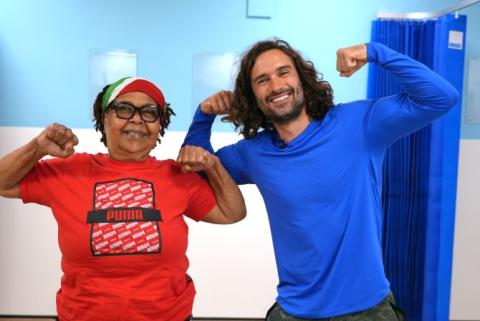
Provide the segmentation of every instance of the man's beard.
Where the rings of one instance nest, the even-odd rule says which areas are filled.
[[[303,92],[302,88],[299,86],[294,89],[292,88],[293,101],[291,103],[291,108],[285,113],[279,113],[275,110],[270,108],[266,108],[262,109],[262,111],[267,119],[269,121],[275,124],[283,125],[291,122],[298,118],[302,111],[304,107],[305,101]]]

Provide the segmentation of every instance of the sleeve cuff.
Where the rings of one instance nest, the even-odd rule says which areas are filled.
[[[377,60],[376,58],[375,47],[375,43],[366,43],[367,53],[367,62],[371,63],[373,62],[374,64]]]
[[[205,113],[201,110],[200,105],[197,108],[197,109],[194,116],[194,121],[209,121],[213,122],[215,120],[216,116],[215,114],[209,114]]]

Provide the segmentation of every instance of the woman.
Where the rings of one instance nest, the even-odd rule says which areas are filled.
[[[171,160],[160,161],[149,155],[170,123],[170,116],[174,114],[159,88],[148,80],[137,78],[124,78],[106,87],[98,96],[93,107],[96,130],[102,133],[101,141],[107,146],[108,154],[74,153],[74,147],[79,141],[69,128],[59,124],[50,125],[29,143],[0,159],[0,195],[49,206],[58,224],[59,245],[61,250],[63,275],[57,297],[57,310],[60,321],[101,320],[185,320],[190,318],[195,291],[192,281],[186,273],[188,262],[186,255],[188,229],[183,216],[212,223],[233,223],[245,218],[245,205],[240,191],[216,157],[197,147],[184,147],[178,162]],[[205,170],[212,187],[195,173],[187,172]],[[55,157],[47,160],[40,160],[47,155]]]

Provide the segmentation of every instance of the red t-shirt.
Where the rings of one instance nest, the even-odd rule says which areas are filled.
[[[183,214],[195,220],[201,220],[216,204],[213,192],[207,183],[196,174],[184,174],[173,160],[159,161],[152,157],[143,162],[129,163],[116,161],[105,155],[76,154],[66,159],[56,158],[39,162],[20,184],[21,197],[25,203],[33,202],[50,207],[58,224],[58,236],[62,259],[62,269],[64,273],[57,296],[57,311],[61,321],[92,321],[133,320],[137,321],[166,320],[183,321],[191,314],[195,289],[187,274],[188,262],[186,255],[188,230]]]

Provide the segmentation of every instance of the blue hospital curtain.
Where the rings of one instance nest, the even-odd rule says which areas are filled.
[[[461,107],[461,102],[445,116],[432,124],[394,143],[386,153],[384,163],[383,193],[382,198],[384,213],[383,245],[385,269],[398,304],[405,312],[408,321],[449,321],[450,288],[455,210]],[[462,92],[463,69],[465,46],[466,16],[447,15],[434,20],[390,20],[380,19],[372,22],[372,41],[382,43],[423,63],[441,75]],[[368,97],[372,99],[403,92],[401,86],[383,69],[371,64],[369,68]]]

